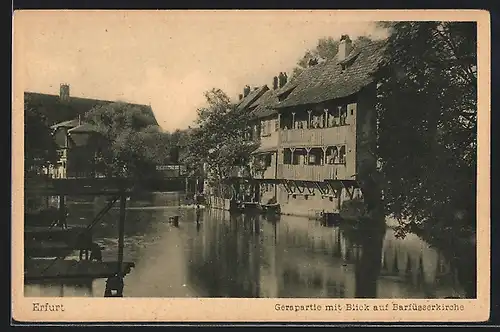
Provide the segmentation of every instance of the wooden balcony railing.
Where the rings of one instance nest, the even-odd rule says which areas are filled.
[[[263,170],[256,170],[252,172],[253,178],[258,179],[274,179],[276,178],[276,174],[275,173],[276,168],[274,165],[270,165],[272,166],[267,167]]]
[[[325,179],[354,180],[354,175],[350,168],[343,164],[329,165],[296,165],[287,164],[283,165],[278,165],[277,179],[286,179],[308,181],[324,181]]]
[[[272,132],[272,133],[265,136],[261,136],[260,139],[260,149],[263,150],[277,149],[277,148],[279,144],[279,132]]]
[[[280,131],[280,142],[283,147],[316,146],[323,146],[341,144],[346,143],[349,131],[349,125],[318,129],[289,129]]]

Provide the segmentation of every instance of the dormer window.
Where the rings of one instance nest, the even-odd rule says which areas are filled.
[[[294,89],[295,87],[291,88],[289,90],[285,91],[279,95],[278,94],[278,99],[280,102],[286,99]]]

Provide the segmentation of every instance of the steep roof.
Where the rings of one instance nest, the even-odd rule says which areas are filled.
[[[238,103],[237,108],[238,110],[242,110],[247,108],[252,105],[252,103],[262,96],[265,92],[269,90],[269,89],[266,84],[253,90],[245,97]]]
[[[95,106],[100,105],[104,105],[117,102],[118,101],[114,101],[74,97],[70,97],[68,102],[61,101],[59,95],[46,94],[33,92],[24,92],[24,102],[29,104],[32,107],[36,107],[47,118],[48,125],[52,125],[78,118],[79,115],[83,115]],[[151,107],[149,105],[145,105],[132,103],[126,103],[126,104],[138,107],[155,119],[156,124],[158,124]]]
[[[52,129],[55,129],[63,127],[68,128],[73,128],[79,125],[79,121],[78,119],[74,119],[72,120],[65,121],[58,123],[57,123],[51,126]]]
[[[365,45],[359,49],[355,47],[344,61],[340,62],[335,58],[316,65],[305,70],[295,79],[285,85],[281,90],[285,92],[293,89],[290,93],[283,101],[275,103],[272,107],[277,108],[282,108],[308,104],[313,104],[348,96],[358,92],[374,80],[373,75],[383,58],[383,53],[385,45],[384,41],[373,41]],[[342,70],[341,62],[348,65],[346,69]]]
[[[96,132],[97,130],[95,126],[91,124],[87,123],[82,123],[84,124],[78,125],[68,130],[69,133],[83,133]]]
[[[285,84],[283,87],[276,89],[272,89],[268,90],[259,98],[252,103],[249,108],[253,109],[252,114],[255,118],[260,118],[265,117],[277,113],[277,111],[274,106],[279,102],[278,96],[290,90],[293,86],[289,84]]]

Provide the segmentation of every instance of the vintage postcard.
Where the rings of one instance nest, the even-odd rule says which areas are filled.
[[[401,11],[343,10],[277,11],[216,10],[150,11],[20,10],[13,14],[12,296],[13,319],[22,322],[472,322],[488,320],[490,309],[490,16],[486,10],[407,10]]]

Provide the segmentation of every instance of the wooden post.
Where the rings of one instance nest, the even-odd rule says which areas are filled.
[[[308,165],[309,163],[309,158],[310,152],[312,148],[305,148],[306,150],[306,155],[307,153],[306,158],[306,163],[304,164]]]
[[[292,129],[295,129],[295,112],[292,112]]]
[[[337,206],[339,213],[341,209],[341,203],[342,187],[341,187],[336,190],[337,194]]]
[[[126,195],[122,194],[120,198],[120,207],[119,224],[118,247],[118,274],[121,275],[122,271],[123,258],[124,250],[124,230],[125,226],[126,206]]]
[[[311,129],[312,125],[311,127],[311,116],[312,110],[308,110],[308,123],[307,128],[310,129]]]
[[[328,109],[324,109],[325,115],[324,124],[324,128],[327,128],[328,126],[328,115],[329,117]]]
[[[323,164],[326,165],[327,165],[327,156],[326,154],[328,147],[323,146],[322,148],[323,154]]]
[[[60,227],[63,228],[67,228],[65,227],[66,223],[66,214],[65,201],[65,197],[64,195],[60,195],[59,198],[59,219]]]

